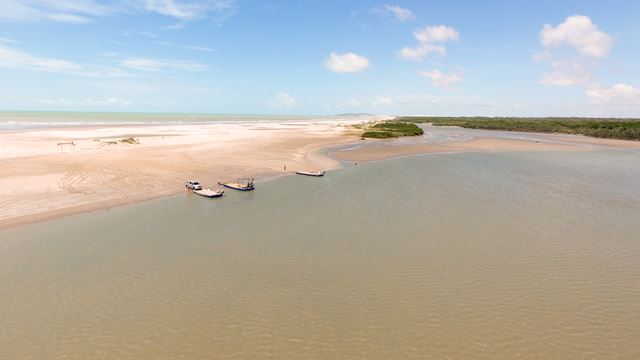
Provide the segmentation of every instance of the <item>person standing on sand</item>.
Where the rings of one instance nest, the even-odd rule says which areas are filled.
[[[286,171],[286,165],[285,163],[283,170],[284,171]]]

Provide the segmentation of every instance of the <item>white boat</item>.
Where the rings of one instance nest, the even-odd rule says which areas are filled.
[[[224,193],[224,190],[223,190],[222,190],[200,189],[202,190],[193,190],[193,193],[206,197],[211,198],[221,197]]]
[[[325,175],[325,171],[296,171],[296,174],[301,175],[309,176],[320,177]]]
[[[252,178],[245,178],[243,179],[238,179],[237,182],[229,182],[223,183],[219,181],[218,180],[218,185],[222,185],[228,188],[229,188],[242,191],[250,191],[255,189],[254,184],[254,179]]]

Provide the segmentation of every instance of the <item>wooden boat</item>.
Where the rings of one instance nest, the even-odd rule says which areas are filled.
[[[223,196],[224,192],[224,190],[223,190],[222,190],[200,189],[202,190],[193,190],[193,193],[197,194],[204,197],[213,198],[219,197]]]
[[[296,174],[301,175],[309,176],[320,177],[325,175],[325,171],[296,171]]]
[[[254,184],[254,179],[252,178],[245,178],[243,179],[238,179],[237,182],[228,182],[224,183],[218,182],[219,185],[222,185],[228,188],[229,188],[242,191],[248,191],[253,190],[255,189]]]

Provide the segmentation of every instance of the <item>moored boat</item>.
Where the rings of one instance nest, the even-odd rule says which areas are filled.
[[[200,189],[202,190],[193,190],[193,193],[198,194],[198,195],[210,198],[214,198],[223,196],[224,192],[224,190],[223,190],[222,190]]]
[[[324,176],[326,172],[324,171],[296,171],[296,174],[301,175],[319,177]]]
[[[243,191],[248,191],[253,190],[255,189],[254,184],[254,179],[252,178],[245,178],[243,179],[238,179],[237,182],[229,182],[221,183],[219,180],[217,184],[222,185],[228,188]]]

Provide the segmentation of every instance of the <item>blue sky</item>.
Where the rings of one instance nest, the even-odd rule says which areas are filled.
[[[448,115],[640,116],[640,2],[636,1],[390,1],[334,1],[152,0],[4,0],[0,12],[0,110],[26,110],[238,113],[329,114],[351,112]]]

